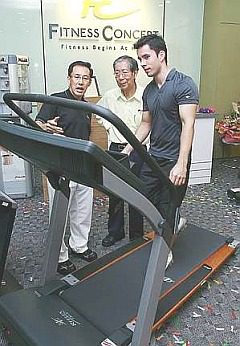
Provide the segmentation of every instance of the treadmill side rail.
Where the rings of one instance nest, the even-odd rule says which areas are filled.
[[[227,245],[230,247],[236,249],[239,247],[240,243],[240,241],[236,240],[233,240],[232,242]]]
[[[72,275],[74,274],[69,274],[65,276],[60,280],[62,280],[70,286],[73,286],[79,283],[81,281],[75,277],[77,276]]]

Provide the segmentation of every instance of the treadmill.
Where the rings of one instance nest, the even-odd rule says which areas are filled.
[[[4,271],[6,262],[9,245],[15,218],[17,206],[16,202],[13,200],[2,191],[0,189],[0,249],[0,296],[7,293],[21,288],[20,284],[16,280],[8,271]]]
[[[213,232],[191,224],[181,233],[176,234],[176,225],[172,226],[178,215],[178,210],[174,202],[175,188],[131,132],[118,117],[105,108],[88,103],[49,96],[29,94],[4,94],[4,100],[30,127],[0,121],[0,144],[25,159],[36,165],[45,172],[50,172],[50,176],[57,177],[56,214],[61,204],[66,205],[67,197],[67,180],[73,180],[98,189],[108,194],[112,193],[133,205],[147,218],[154,232],[154,237],[136,240],[61,279],[52,278],[53,267],[49,273],[46,267],[46,278],[44,287],[21,290],[0,297],[0,321],[9,331],[9,338],[13,345],[71,345],[96,346],[118,345],[145,346],[149,344],[152,332],[161,326],[165,320],[171,316],[235,251],[239,243],[232,238],[228,239]],[[163,184],[167,184],[171,198],[169,206],[169,218],[165,221],[153,204],[145,197],[143,183],[121,161],[124,157],[119,161],[93,143],[88,141],[57,136],[43,132],[13,101],[25,101],[55,104],[89,111],[98,115],[113,123],[149,166],[158,172]],[[55,253],[59,250],[62,237],[52,223],[51,236],[48,242],[47,258],[50,265],[51,253]],[[164,270],[170,248],[173,250],[174,264]],[[59,244],[54,249],[54,238]],[[57,261],[51,267],[57,266]]]

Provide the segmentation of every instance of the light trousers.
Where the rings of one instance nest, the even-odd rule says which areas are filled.
[[[64,238],[69,214],[70,232],[69,245],[73,250],[75,252],[82,253],[88,249],[88,240],[91,227],[92,216],[93,198],[93,189],[90,187],[71,181],[70,182],[69,186],[70,188],[70,195],[68,205],[68,210],[66,218],[63,237],[60,252],[59,258],[59,262],[64,262],[69,259],[68,252],[68,248],[65,243]],[[49,217],[51,214],[52,204],[55,191],[48,183],[49,203]]]

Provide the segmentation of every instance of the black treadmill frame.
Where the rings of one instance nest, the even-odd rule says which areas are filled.
[[[151,323],[146,323],[150,321],[145,318],[151,317],[156,314],[153,311],[157,305],[152,306],[151,303],[153,303],[157,294],[157,300],[158,302],[159,291],[154,281],[162,279],[153,275],[149,275],[150,268],[148,262],[147,276],[146,274],[147,280],[152,277],[153,281],[147,287],[146,283],[146,279],[145,281],[142,296],[140,303],[140,307],[138,313],[138,320],[134,332],[132,341],[132,345],[137,346],[145,346],[148,344],[148,340],[150,340],[151,330]],[[96,181],[104,192],[112,192],[117,195],[121,195],[123,199],[125,194],[119,189],[115,192],[114,186],[116,182],[122,184],[125,177],[128,184],[126,184],[129,190],[129,184],[132,188],[133,194],[138,194],[138,197],[141,196],[141,185],[140,181],[127,170],[126,171],[122,170],[121,165],[117,164],[116,167],[111,158],[108,166],[109,157],[105,163],[104,159],[100,159],[101,163],[103,166],[100,170],[102,173],[93,178],[92,185],[94,187],[96,187]],[[180,298],[177,297],[178,294],[174,292],[174,287],[167,292],[166,297],[168,301],[171,301],[170,307],[172,305],[171,312],[174,308],[174,305],[180,306],[186,298],[185,294],[188,293],[188,297],[202,284],[205,279],[213,273],[218,267],[214,258],[213,258],[212,262],[207,259],[207,264],[204,262],[200,263],[200,265],[193,269],[191,273],[187,276],[185,280],[176,284],[176,287],[179,288]],[[174,230],[169,229],[167,222],[162,219],[161,215],[157,215],[154,210],[150,217],[150,221],[157,236],[153,239],[152,244],[152,248],[160,244],[160,245],[165,253],[158,252],[159,248],[155,250],[159,257],[159,258],[164,256],[166,260],[170,243],[171,245],[171,240],[174,235]],[[219,260],[220,265],[235,251],[234,249],[238,242],[234,242],[230,244],[226,243],[222,248],[218,250],[213,254],[209,257],[220,256],[221,260]],[[153,329],[157,328],[161,324],[165,317],[164,314],[169,315],[170,311],[166,313],[166,305],[160,303],[160,309],[157,313],[157,317],[152,323]],[[55,286],[53,282],[49,282],[49,285],[45,286],[42,290],[38,289],[39,294],[48,296],[50,294],[55,291],[63,289],[64,284],[62,285],[56,284]],[[5,140],[11,134],[12,136],[18,132],[18,135],[22,136],[24,132],[24,128],[19,132],[16,128],[11,130],[9,126],[6,127],[0,123],[0,133],[8,133],[4,139]],[[63,172],[63,169],[57,165],[57,170],[53,173],[61,175],[63,174],[67,179],[72,179],[72,172]],[[149,286],[151,291],[148,297],[150,301],[147,301],[147,308],[141,311],[141,304],[145,305],[146,301],[143,297],[144,289],[149,289]],[[159,267],[160,265],[164,276],[165,268],[165,263],[156,263],[156,257],[153,264],[157,267],[154,267],[155,273],[159,274]],[[66,147],[65,143],[57,140],[57,144],[55,140],[48,143],[54,145],[56,144],[59,145],[66,149],[71,149],[68,147]],[[37,161],[43,169],[49,168],[48,165],[42,164],[42,161],[31,157],[33,162]],[[75,285],[74,281],[75,277],[70,275],[69,279],[65,276],[64,281],[71,285],[71,280]],[[94,156],[95,149],[94,145],[90,148],[89,154]],[[105,181],[109,181],[108,180],[111,175],[113,180],[113,184],[108,185]],[[105,169],[107,173],[110,171],[110,176],[106,174],[104,181],[104,175],[102,174]],[[19,149],[11,143],[7,141],[9,145],[13,148],[17,148],[17,154]],[[25,152],[23,158],[29,159],[29,153]],[[171,195],[174,196],[174,186],[172,190],[171,183],[170,185]],[[119,331],[121,336],[122,331],[124,335],[126,331],[123,326],[123,330]],[[70,146],[70,147],[75,150],[73,141]],[[142,211],[140,206],[139,210],[147,217],[146,213]],[[51,169],[56,168],[56,161],[55,163]],[[97,155],[94,159],[98,161],[99,157]],[[180,303],[176,304],[176,300],[180,299]],[[48,141],[49,137],[47,136],[43,138]],[[29,135],[30,133],[31,129],[27,129]],[[103,109],[103,112],[108,111],[101,107],[99,107]],[[123,345],[127,345],[127,341],[125,341]],[[35,126],[34,122],[29,125]],[[115,174],[111,173],[113,168]],[[78,146],[81,141],[78,139]],[[83,275],[89,276],[86,272]],[[167,177],[163,176],[163,181]],[[140,323],[141,322],[145,323],[142,326]],[[128,335],[128,342],[130,342],[130,339]],[[82,143],[84,148],[86,144]],[[162,172],[160,172],[160,176],[162,177]],[[153,164],[154,169],[156,169],[155,165]],[[152,249],[151,256],[154,252]],[[160,297],[160,301],[164,297]],[[159,238],[162,241],[158,242]],[[19,95],[18,93],[13,95]],[[87,182],[85,179],[85,185]],[[156,222],[157,219],[160,222]],[[154,291],[155,288],[158,291]],[[10,93],[10,98],[12,97]],[[141,151],[141,147],[139,150]],[[153,210],[155,209],[153,206]],[[148,330],[144,329],[147,328]],[[118,124],[121,127],[122,126]],[[82,181],[76,180],[82,182]],[[174,202],[173,205],[174,208]],[[170,270],[171,273],[171,267]]]

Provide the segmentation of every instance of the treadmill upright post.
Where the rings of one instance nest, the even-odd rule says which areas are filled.
[[[162,285],[164,279],[165,271],[169,250],[169,248],[167,244],[164,240],[162,236],[156,235],[156,237],[153,241],[149,260],[143,288],[140,301],[135,329],[134,331],[131,346],[148,346],[151,338],[152,328],[154,321],[158,304],[159,296],[161,291]]]
[[[46,241],[46,249],[45,258],[43,266],[43,275],[42,279],[44,285],[47,281],[55,279],[56,275],[57,267],[61,245],[63,236],[68,208],[68,200],[66,196],[59,190],[55,190],[52,209],[51,212],[50,222],[48,234]]]

